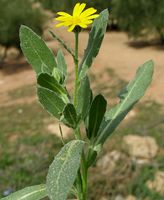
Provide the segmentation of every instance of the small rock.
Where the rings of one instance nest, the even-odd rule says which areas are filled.
[[[161,193],[159,194],[164,195],[164,173],[163,171],[159,171],[157,172],[156,172],[154,180],[152,182],[151,180],[147,181],[146,186],[147,184],[147,187],[151,190],[156,190],[154,191]]]
[[[106,174],[113,171],[115,169],[117,162],[121,157],[121,153],[119,151],[115,150],[113,151],[108,153],[98,160],[97,165],[99,167],[102,169],[102,173]]]
[[[135,196],[131,195],[128,196],[124,199],[127,200],[137,200],[137,198]]]
[[[115,200],[125,200],[123,196],[121,195],[117,195],[115,198]]]
[[[16,59],[19,55],[20,53],[18,49],[14,47],[11,47],[7,49],[6,56],[8,60],[12,60]]]
[[[108,200],[108,198],[104,196],[103,198],[102,196],[100,200]]]
[[[9,195],[13,192],[13,189],[11,188],[7,188],[3,193],[4,198],[5,197]]]
[[[21,114],[23,113],[23,109],[19,108],[21,109],[18,109],[18,113]]]
[[[154,158],[156,155],[158,150],[158,146],[154,138],[153,138],[149,136],[140,136],[132,135],[128,135],[123,138],[123,144],[128,151],[129,155],[134,158],[139,159],[144,159],[148,160]]]
[[[136,117],[136,111],[134,110],[132,110],[126,115],[125,120],[128,120],[134,117],[135,115]]]
[[[48,131],[50,131],[50,133],[54,134],[59,137],[61,137],[60,130],[59,131],[59,126],[56,122],[56,124],[49,124],[47,128]],[[67,139],[68,138],[72,135],[71,134],[70,128],[67,127],[63,125],[61,125],[63,136],[63,138]]]

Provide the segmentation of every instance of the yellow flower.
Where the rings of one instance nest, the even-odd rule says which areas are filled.
[[[87,28],[87,25],[92,24],[93,20],[99,16],[99,14],[93,14],[97,12],[97,10],[93,8],[92,7],[87,9],[84,12],[84,7],[85,9],[86,5],[85,3],[79,4],[81,3],[77,3],[74,8],[73,10],[73,14],[71,15],[65,12],[59,12],[56,14],[61,15],[55,19],[61,22],[55,26],[57,27],[64,26],[68,27],[68,32],[74,31],[73,30],[76,26],[80,26],[82,28]]]

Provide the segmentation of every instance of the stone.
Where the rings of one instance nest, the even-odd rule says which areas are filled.
[[[17,48],[13,47],[11,47],[7,49],[6,54],[6,58],[9,60],[13,60],[17,58],[19,56],[20,52]]]
[[[47,130],[51,133],[57,135],[55,136],[61,137],[60,131],[59,128],[59,124],[55,123],[56,124],[50,124],[47,126]],[[68,138],[71,136],[71,129],[65,126],[66,125],[61,125],[63,136],[63,138],[67,139]]]
[[[108,200],[108,198],[104,196],[103,197],[102,196],[100,200]]]
[[[122,154],[118,151],[117,150],[113,150],[113,151],[108,153],[102,157],[97,161],[97,166],[100,167],[103,174],[107,174],[111,172],[115,169],[117,162],[121,157]]]
[[[158,146],[154,138],[149,136],[144,136],[130,135],[126,135],[128,136],[124,136],[123,141],[123,145],[126,149],[131,157],[134,159],[141,159],[142,163],[145,158],[146,160],[145,162],[150,159],[154,158],[157,154],[158,150]]]
[[[125,199],[126,200],[137,200],[137,198],[136,197],[132,195],[128,195]]]
[[[134,110],[132,110],[126,115],[125,120],[128,120],[136,116],[136,111]]]
[[[125,200],[123,196],[121,195],[117,195],[115,198],[115,200]]]
[[[147,187],[151,190],[153,190],[161,194],[162,195],[164,195],[164,172],[162,171],[157,171],[155,175],[155,176],[154,180],[151,180],[147,181],[146,186],[147,184]]]

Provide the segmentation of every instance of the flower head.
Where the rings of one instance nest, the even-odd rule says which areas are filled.
[[[85,3],[79,4],[81,3],[77,3],[74,8],[73,10],[73,14],[71,15],[65,12],[59,12],[56,14],[61,15],[55,19],[61,22],[55,26],[57,27],[64,26],[68,27],[68,32],[74,31],[73,30],[76,26],[80,26],[82,28],[88,28],[86,27],[94,21],[92,20],[96,18],[100,15],[98,14],[94,14],[98,11],[96,9],[92,8],[93,7],[86,9],[84,12],[84,7],[85,9],[86,5]]]

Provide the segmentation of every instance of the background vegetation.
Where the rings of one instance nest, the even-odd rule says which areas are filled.
[[[158,0],[148,0],[150,1],[142,0],[136,0],[138,1],[132,0],[127,0],[125,4],[125,0],[113,0],[113,15],[117,22],[120,28],[126,31],[127,31],[130,36],[135,38],[143,36],[146,36],[154,34],[158,35],[158,36],[163,44],[164,42],[164,1]]]
[[[20,24],[24,24],[30,27],[38,33],[41,34],[43,31],[43,25],[46,20],[45,14],[42,12],[41,8],[37,8],[34,4],[39,2],[43,8],[55,13],[60,10],[71,12],[71,11],[76,2],[83,2],[87,3],[87,6],[92,6],[96,8],[99,12],[108,7],[110,13],[110,17],[109,26],[123,30],[127,32],[129,36],[135,39],[138,38],[145,38],[148,36],[152,36],[160,39],[161,43],[164,43],[164,1],[158,0],[148,0],[150,1],[142,0],[137,1],[133,0],[127,0],[126,2],[123,0],[108,0],[110,1],[100,0],[93,1],[87,0],[69,0],[71,1],[63,0],[58,1],[56,0],[0,0],[0,27],[1,25],[0,34],[0,44],[8,46],[14,45],[15,46],[19,46],[18,31]]]
[[[32,3],[28,0],[1,0],[0,3],[0,44],[7,46],[19,46],[19,28],[21,24],[27,25],[37,32],[38,34],[42,34],[43,30],[43,25],[46,19],[46,15],[44,14],[40,8],[34,7]]]

